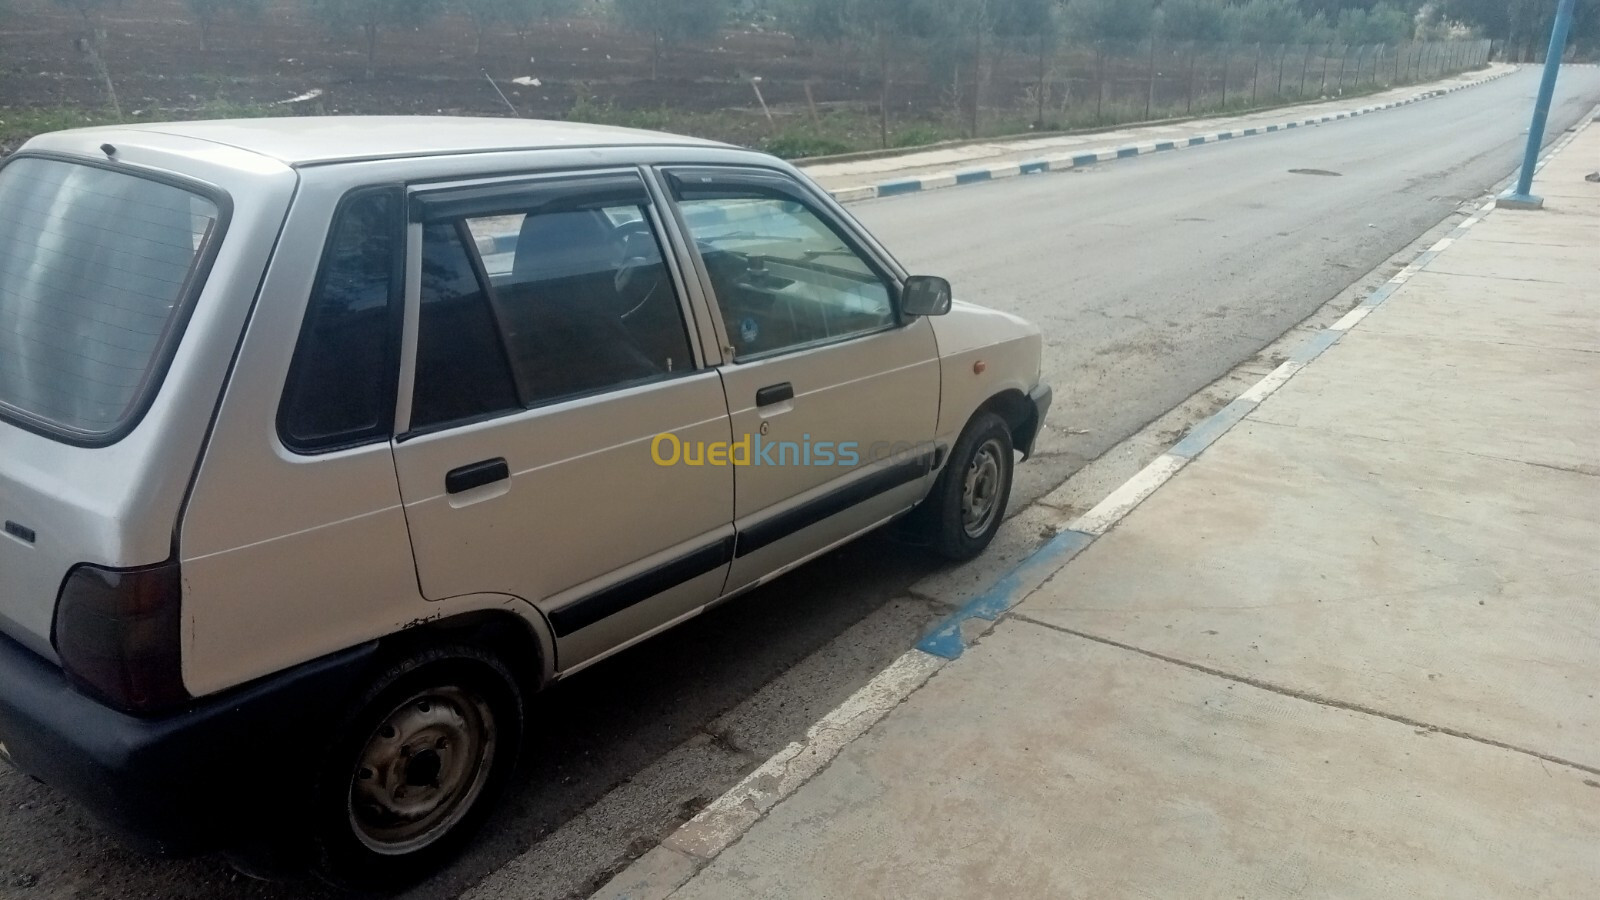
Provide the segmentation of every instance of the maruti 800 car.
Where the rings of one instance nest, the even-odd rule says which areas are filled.
[[[1016,460],[1030,453],[1049,404],[1036,328],[1011,315],[953,301],[943,278],[910,275],[849,214],[790,165],[758,152],[664,134],[564,123],[501,120],[328,117],[105,127],[38,136],[0,166],[0,758],[71,795],[135,846],[171,855],[266,841],[300,842],[319,872],[345,883],[401,882],[434,868],[478,825],[518,759],[529,695],[903,515],[938,553],[960,560],[982,552],[1003,519]]]

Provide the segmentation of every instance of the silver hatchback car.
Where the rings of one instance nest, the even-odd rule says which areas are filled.
[[[172,854],[304,834],[323,872],[349,882],[395,882],[424,873],[464,841],[519,757],[526,696],[907,513],[944,556],[970,558],[988,545],[1004,514],[1015,458],[1029,454],[1052,396],[1040,380],[1039,331],[1008,314],[953,302],[943,279],[910,275],[844,210],[791,166],[764,154],[672,135],[564,123],[426,118],[313,118],[126,126],[42,135],[0,166],[0,757],[73,795],[137,846]],[[241,806],[216,786],[244,771],[266,805]]]

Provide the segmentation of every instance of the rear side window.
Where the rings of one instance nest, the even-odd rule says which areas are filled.
[[[217,202],[198,192],[126,172],[51,159],[24,156],[0,168],[0,413],[78,443],[110,443],[132,426],[159,385],[201,280],[198,273],[219,235],[222,215]]]
[[[286,445],[303,453],[349,446],[389,435],[395,401],[395,361],[402,279],[403,222],[399,215],[400,191],[386,188],[360,192],[346,199],[336,214],[305,316],[279,415],[279,433]]]

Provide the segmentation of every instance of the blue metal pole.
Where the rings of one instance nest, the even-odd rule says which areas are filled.
[[[1560,0],[1552,32],[1542,80],[1532,118],[1524,160],[1515,189],[1501,198],[1500,205],[1516,208],[1537,208],[1542,206],[1543,200],[1531,194],[1532,183],[1546,129],[1549,111],[1573,15],[1575,0]]]

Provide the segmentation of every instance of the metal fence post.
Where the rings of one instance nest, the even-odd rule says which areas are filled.
[[[1148,122],[1151,117],[1156,79],[1157,38],[1153,35],[1150,39],[1150,52],[1149,59],[1147,100],[1144,119]]]
[[[1256,105],[1258,100],[1259,71],[1262,53],[1262,45],[1259,41],[1256,45],[1256,51],[1252,79],[1251,102],[1252,106]]]
[[[1195,44],[1192,40],[1189,47],[1189,70],[1186,88],[1186,114],[1192,114],[1195,89],[1196,66],[1198,53]]]
[[[1226,42],[1223,46],[1224,62],[1222,82],[1221,108],[1226,111],[1228,99],[1229,78],[1231,63],[1231,48]]]
[[[1541,209],[1545,200],[1531,194],[1532,184],[1547,125],[1548,115],[1572,19],[1575,0],[1560,0],[1546,56],[1544,71],[1531,122],[1525,155],[1516,186],[1512,191],[1497,200],[1497,207],[1517,209]]]
[[[1312,51],[1312,45],[1308,43],[1306,46],[1306,50],[1303,63],[1299,89],[1296,97],[1303,97],[1305,93],[1307,78]]]

